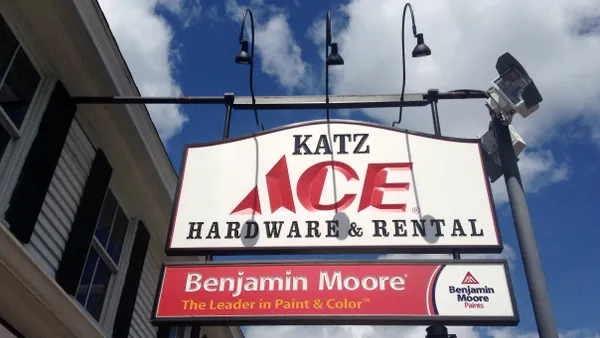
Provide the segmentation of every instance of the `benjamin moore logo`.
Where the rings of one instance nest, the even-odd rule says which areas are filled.
[[[479,281],[478,281],[469,270],[464,277],[461,284],[467,286],[449,286],[449,294],[456,294],[458,302],[463,303],[465,308],[481,309],[485,308],[485,304],[490,302],[490,296],[495,294],[495,290],[487,285],[476,287],[469,285],[480,285]]]
[[[462,284],[469,284],[473,285],[478,284],[480,283],[475,278],[470,272],[467,272],[467,273],[463,279]]]

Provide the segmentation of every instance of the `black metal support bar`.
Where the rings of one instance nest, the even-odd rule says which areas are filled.
[[[429,89],[427,93],[424,97],[430,105],[432,114],[432,118],[434,133],[437,136],[441,136],[441,130],[438,107],[438,103],[440,94],[438,89]],[[426,338],[449,338],[447,327],[443,325],[438,324],[436,325],[432,325],[426,328],[427,333]],[[452,250],[453,259],[460,259],[460,252],[457,248]],[[448,97],[452,97],[452,95],[447,95]],[[454,334],[453,337],[457,337]]]
[[[204,96],[172,97],[127,97],[105,96],[81,96],[72,98],[76,104],[225,104],[225,99],[221,96]]]
[[[486,99],[489,97],[485,91],[477,90],[453,90],[455,91],[443,92],[438,93],[438,100],[459,99]]]
[[[429,93],[405,94],[402,103],[400,94],[370,95],[329,95],[329,109],[352,109],[398,107],[420,107],[429,105]],[[325,109],[327,105],[325,95],[304,95],[300,96],[255,96],[256,104],[253,105],[251,96],[241,96],[235,97],[233,108],[239,110],[268,109]],[[192,96],[170,97],[130,97],[108,96],[77,96],[72,98],[76,104],[225,104],[226,97],[222,96]],[[487,97],[484,91],[459,91],[438,93],[438,100],[461,99],[482,99]]]
[[[426,338],[455,338],[458,337],[454,334],[448,334],[448,332],[447,328],[443,325],[439,324],[435,324],[428,327],[426,329],[427,335],[426,333]]]
[[[325,92],[326,90],[325,99],[326,118],[329,123],[330,118],[329,105],[330,101],[329,92],[329,67],[326,63],[325,68]],[[326,45],[325,52],[325,57],[327,60],[327,57],[329,45]],[[329,29],[329,12],[328,15],[328,20],[327,24]]]
[[[222,137],[224,140],[229,138],[231,122],[232,111],[233,109],[233,104],[235,97],[233,93],[227,93],[224,95],[225,99],[225,103],[226,109],[224,122],[223,135]]]
[[[268,96],[256,97],[256,108],[265,110],[308,109],[347,109],[375,108],[398,107],[402,104],[407,107],[411,106],[416,107],[427,106],[428,102],[423,98],[424,94],[406,94],[403,102],[401,104],[400,95],[395,94],[389,95],[329,95],[329,100],[328,104],[326,95],[281,96]],[[249,110],[254,108],[250,97],[235,97],[234,109],[239,110]]]
[[[437,136],[441,136],[441,130],[439,118],[439,115],[437,107],[438,103],[439,91],[438,89],[429,89],[426,96],[427,100],[430,104],[432,112],[432,117],[434,130],[434,134]]]
[[[438,102],[440,97],[440,93],[438,89],[429,89],[425,96],[431,107],[434,132],[435,136],[441,136],[441,128],[439,116],[438,106]],[[452,250],[453,259],[459,259],[461,258],[459,249]],[[457,95],[453,93],[442,93],[448,98],[456,98]]]
[[[232,115],[233,107],[233,103],[235,99],[234,93],[224,93],[224,103],[226,108],[224,120],[223,133],[222,139],[224,140],[229,138],[230,134],[231,119]],[[213,255],[209,254],[206,257],[206,261],[213,261]]]

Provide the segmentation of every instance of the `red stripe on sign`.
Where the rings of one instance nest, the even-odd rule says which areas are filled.
[[[431,276],[428,285],[426,295],[426,303],[428,307],[428,314],[434,316],[432,315],[437,315],[437,310],[435,306],[435,293],[437,279],[440,273],[444,266],[445,265],[438,265],[435,270]]]
[[[423,316],[434,315],[432,297],[433,289],[432,282],[442,265],[436,264],[412,265],[408,264],[377,264],[343,265],[328,264],[312,265],[268,265],[229,266],[166,266],[161,292],[156,314],[156,318],[181,317],[196,317],[277,316],[304,316],[327,315],[362,316]]]

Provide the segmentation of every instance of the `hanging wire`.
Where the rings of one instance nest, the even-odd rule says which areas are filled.
[[[326,18],[326,33],[325,56],[325,67],[326,95],[326,118],[328,123],[330,121],[329,102],[329,76],[328,71],[329,65],[327,64],[328,52],[329,47],[331,43],[331,15],[328,10]]]
[[[402,120],[403,107],[404,103],[404,97],[406,81],[406,64],[405,59],[406,61],[405,54],[405,17],[407,8],[410,8],[411,14],[412,16],[412,8],[408,2],[404,8],[403,12],[401,34],[402,62],[402,83],[399,112],[398,120],[392,123],[392,127],[395,127],[396,124],[400,124]],[[414,17],[413,15],[413,26],[414,28]],[[415,29],[413,28],[413,32]]]
[[[256,125],[260,127],[263,132],[264,130],[264,125],[260,122],[257,110],[255,107],[256,102],[253,85],[253,73],[255,57],[254,53],[255,35],[254,21],[253,14],[250,9],[246,9],[242,21],[242,31],[240,37],[243,33],[244,25],[247,13],[251,14],[250,15],[251,31],[251,59],[250,66],[249,83],[252,100],[253,108],[255,119]]]
[[[329,102],[329,90],[328,67],[326,64],[326,76],[325,74],[326,80],[326,117],[328,123],[330,121]],[[327,48],[326,49],[327,51]]]

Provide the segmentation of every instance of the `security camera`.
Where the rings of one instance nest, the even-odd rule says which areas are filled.
[[[498,143],[491,123],[489,130],[480,138],[482,147],[484,151],[484,154],[488,159],[484,161],[486,171],[491,181],[495,182],[498,178],[502,176],[501,163],[499,154]],[[508,127],[510,132],[513,148],[518,161],[518,155],[523,152],[527,145],[523,139],[510,124]]]
[[[491,88],[487,90],[488,95],[487,104],[496,114],[501,114],[510,122],[515,114],[518,113],[524,118],[530,115],[538,109],[539,105],[542,101],[542,97],[534,83],[520,63],[508,52],[498,58],[496,65],[499,77],[493,81]]]

